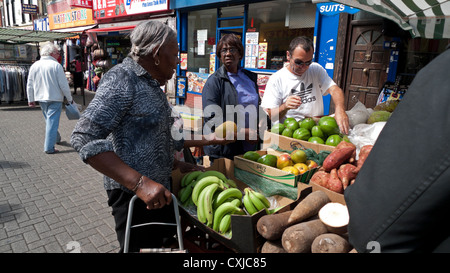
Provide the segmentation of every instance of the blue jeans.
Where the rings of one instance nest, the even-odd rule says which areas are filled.
[[[39,103],[41,107],[44,117],[46,124],[46,129],[44,147],[44,152],[49,153],[54,153],[55,149],[54,147],[56,143],[60,141],[61,137],[58,131],[60,117],[62,110],[62,102],[52,101],[41,101]]]

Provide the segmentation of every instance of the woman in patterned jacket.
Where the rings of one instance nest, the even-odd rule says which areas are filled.
[[[196,166],[174,160],[174,151],[183,148],[183,139],[175,141],[171,134],[171,128],[174,121],[168,101],[160,86],[164,85],[171,78],[179,62],[177,38],[176,32],[166,25],[156,21],[147,21],[136,26],[130,36],[132,45],[129,56],[122,63],[115,66],[104,75],[94,98],[82,115],[73,132],[71,142],[83,161],[104,175],[104,186],[108,195],[108,203],[112,208],[112,213],[116,222],[116,232],[123,252],[123,246],[129,201],[135,194],[140,198],[136,201],[133,213],[134,224],[141,222],[174,222],[170,181],[172,169],[179,167],[184,171],[196,169]],[[162,247],[162,237],[173,238],[174,229],[162,226],[151,231],[140,228],[134,229],[130,238],[130,251],[136,251],[141,247]]]

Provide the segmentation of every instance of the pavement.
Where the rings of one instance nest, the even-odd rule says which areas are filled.
[[[61,151],[55,154],[44,154],[43,149],[45,126],[40,107],[29,108],[25,102],[16,102],[9,104],[3,102],[0,106],[0,253],[66,253],[70,252],[93,253],[118,253],[119,247],[114,228],[114,220],[107,202],[107,197],[103,186],[102,175],[88,165],[82,162],[78,155],[70,145],[70,136],[77,121],[67,119],[64,113],[61,114],[59,131],[62,137],[62,144],[55,147]],[[75,101],[85,108],[96,93],[85,90],[85,99],[79,94],[74,96]]]

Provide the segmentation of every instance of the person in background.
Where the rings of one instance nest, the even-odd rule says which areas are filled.
[[[117,237],[123,252],[124,248],[125,230],[130,199],[137,194],[133,215],[133,225],[148,222],[175,222],[171,191],[171,174],[173,169],[178,168],[183,172],[199,169],[199,166],[174,160],[175,150],[180,151],[184,145],[184,139],[175,140],[172,136],[171,131],[174,121],[166,95],[161,88],[172,76],[179,62],[178,55],[177,33],[168,26],[160,22],[150,20],[137,25],[130,35],[131,47],[129,55],[122,63],[115,66],[104,75],[94,98],[83,113],[72,133],[71,144],[79,154],[82,160],[104,175],[104,184],[115,221]],[[166,226],[154,226],[132,229],[130,240],[130,252],[138,251],[142,247],[158,248],[168,244],[175,233],[175,228]]]
[[[51,154],[58,152],[55,148],[55,144],[61,142],[61,137],[58,131],[60,118],[64,96],[70,104],[73,101],[68,83],[62,65],[59,63],[61,59],[60,47],[52,43],[47,43],[42,47],[40,52],[41,58],[30,67],[27,83],[27,91],[28,103],[30,107],[35,107],[38,100],[43,113],[46,125],[46,129],[44,145],[44,153]]]
[[[450,49],[448,48],[418,72],[401,101],[384,127],[353,184],[346,189],[344,194],[350,217],[348,229],[349,240],[358,252],[407,252],[426,253],[437,252],[450,253],[450,232],[447,226],[448,220],[445,215],[450,210],[450,149],[448,139],[450,132],[449,122],[450,118],[450,93],[442,91],[450,85],[448,66],[450,59]],[[422,116],[426,111],[428,119]]]
[[[73,94],[75,95],[77,93],[77,89],[79,86],[81,94],[83,94],[84,90],[84,77],[82,69],[82,64],[80,55],[75,55],[75,57],[71,62],[71,66],[73,66],[73,73],[72,71],[73,76],[74,88]]]
[[[270,76],[266,86],[261,105],[274,123],[283,122],[285,118],[292,117],[299,121],[307,117],[316,117],[324,115],[323,99],[322,96],[330,94],[333,100],[335,107],[335,118],[342,134],[348,134],[349,130],[349,120],[345,111],[344,98],[344,93],[328,75],[325,69],[317,63],[313,62],[314,48],[312,40],[307,37],[302,36],[294,38],[291,42],[289,49],[286,53],[289,64]]]
[[[225,34],[219,41],[217,47],[217,54],[222,64],[220,68],[207,79],[202,91],[202,106],[204,111],[210,106],[215,106],[220,107],[222,113],[212,113],[211,116],[204,117],[205,124],[217,115],[222,115],[224,121],[229,120],[233,121],[237,124],[238,130],[243,132],[245,139],[239,139],[225,145],[210,145],[204,146],[204,152],[212,160],[223,157],[233,159],[235,155],[239,155],[251,150],[256,150],[258,142],[257,133],[257,128],[251,128],[250,124],[252,119],[256,120],[256,124],[258,124],[258,110],[260,102],[260,98],[258,93],[257,78],[256,74],[239,66],[244,54],[244,50],[241,39],[237,36],[233,34]],[[237,106],[239,105],[244,107],[253,106],[256,111],[255,114],[245,113],[245,119],[240,119],[235,115],[230,117],[230,113],[227,113],[227,106]]]

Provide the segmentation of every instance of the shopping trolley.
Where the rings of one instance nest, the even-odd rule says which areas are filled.
[[[134,225],[131,225],[134,206],[135,200],[138,198],[135,194],[130,201],[126,226],[125,236],[124,249],[124,253],[128,253],[129,247],[130,233],[132,228],[140,227],[150,225],[164,225],[177,226],[177,234],[179,249],[175,250],[163,248],[164,249],[150,249],[149,252],[185,252],[183,243],[181,223],[180,221],[178,201],[174,194],[172,194],[172,199],[174,210],[176,223],[158,222],[151,222]]]

